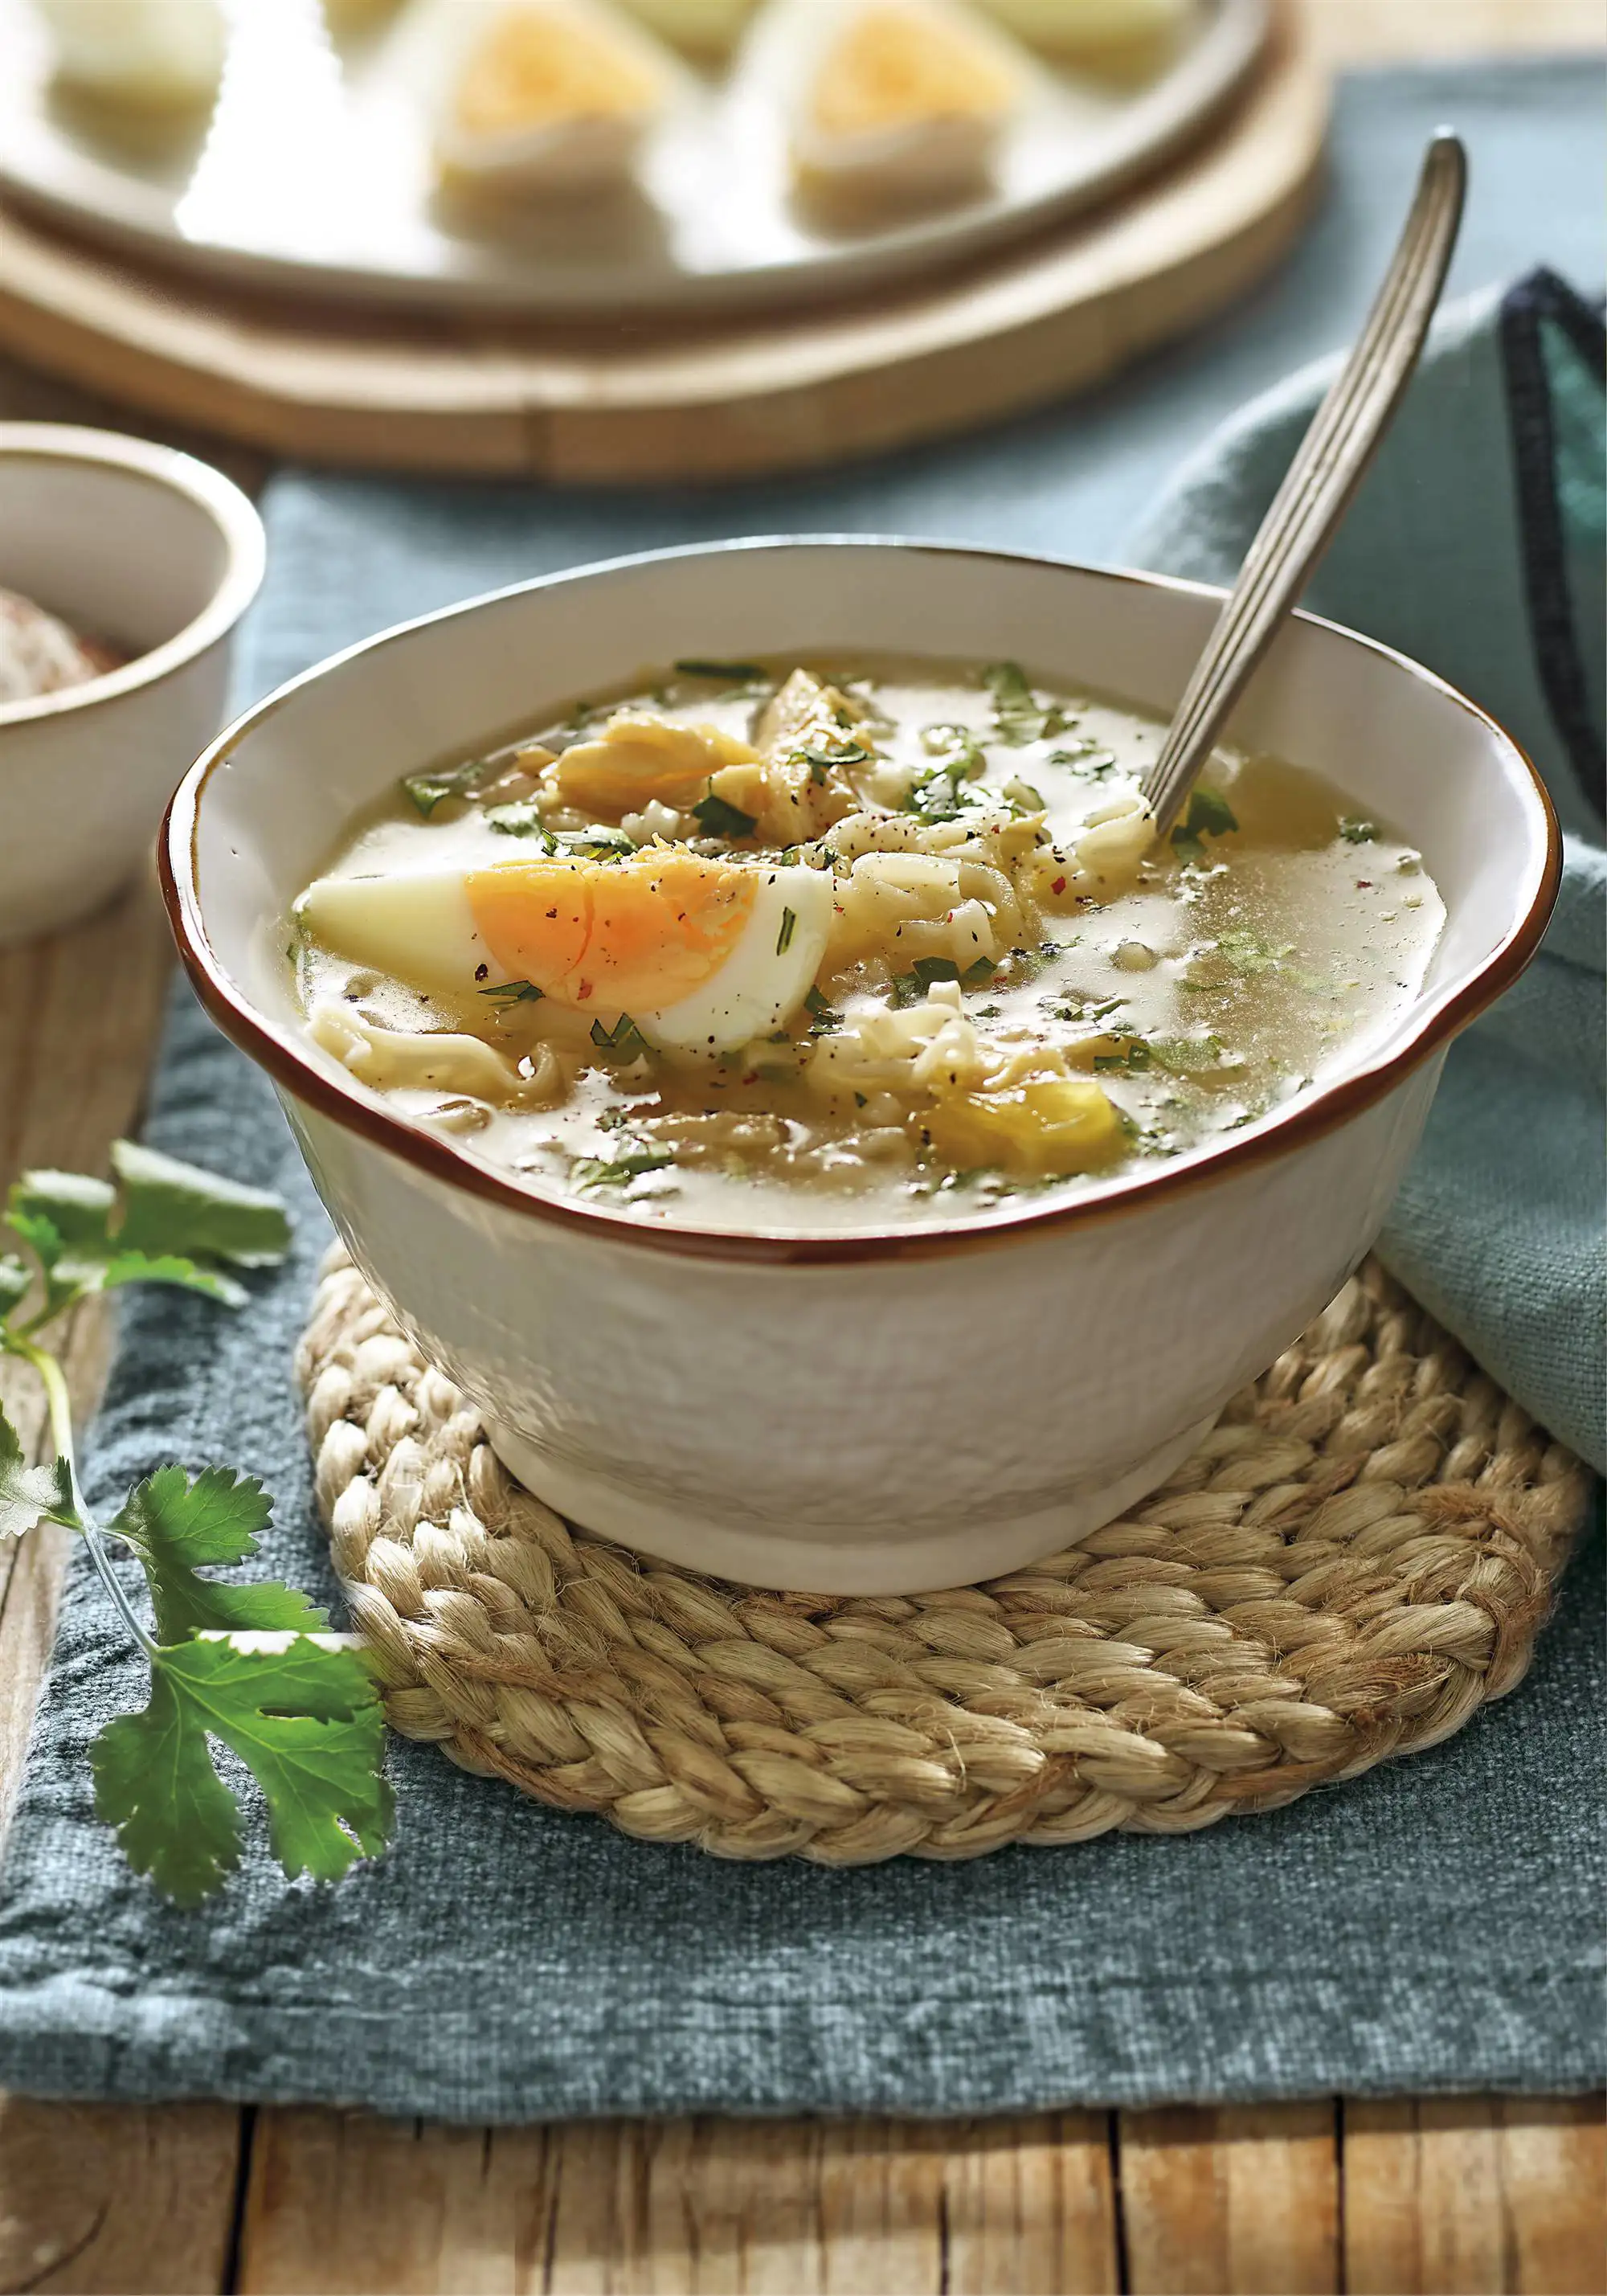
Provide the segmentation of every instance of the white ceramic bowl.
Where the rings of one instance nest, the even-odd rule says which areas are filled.
[[[758,1584],[843,1592],[905,1592],[994,1575],[1086,1534],[1160,1480],[1242,1382],[1260,1372],[1333,1294],[1372,1243],[1424,1121],[1447,1041],[1514,977],[1535,950],[1555,894],[1556,831],[1534,769],[1494,722],[1421,667],[1332,625],[1301,618],[1283,635],[1240,714],[1235,734],[1322,770],[1422,847],[1449,915],[1426,989],[1395,1031],[1324,1089],[1210,1147],[1058,1203],[966,1226],[808,1235],[695,1233],[529,1193],[457,1143],[406,1122],[304,1037],[281,960],[284,917],[349,814],[401,774],[655,660],[854,648],[1019,658],[1037,671],[1168,709],[1216,613],[1218,594],[1193,586],[974,550],[859,540],[737,543],[626,561],[521,586],[384,634],[306,674],[245,716],[187,775],[169,809],[161,860],[176,938],[202,998],[219,1022],[275,1078],[322,1195],[362,1268],[485,1414],[503,1457],[532,1488],[586,1526],[675,1561]]]
[[[110,642],[132,658],[108,674],[54,693],[0,706],[0,944],[65,924],[97,907],[129,879],[147,857],[166,798],[199,747],[213,737],[224,716],[232,631],[261,583],[265,552],[262,527],[250,502],[226,478],[189,455],[133,438],[67,426],[0,422],[0,586],[25,595],[81,632]]]

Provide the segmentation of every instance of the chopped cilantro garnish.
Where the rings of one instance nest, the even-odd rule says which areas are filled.
[[[849,742],[831,751],[809,745],[801,746],[793,755],[809,764],[811,779],[818,783],[824,782],[828,772],[833,767],[869,762],[873,752],[857,742]]]
[[[1283,960],[1292,954],[1293,944],[1275,947],[1253,931],[1242,929],[1226,931],[1219,936],[1216,944],[1217,951],[1233,970],[1249,977],[1281,970]]]
[[[924,988],[939,982],[959,981],[961,970],[954,960],[939,956],[914,959],[910,971]]]
[[[494,1004],[498,1010],[509,1009],[521,1004],[530,1004],[543,1000],[545,991],[527,979],[519,979],[480,988],[478,994]]]
[[[624,1152],[610,1159],[590,1158],[577,1160],[571,1168],[571,1177],[578,1188],[583,1191],[603,1186],[624,1186],[637,1177],[667,1167],[674,1162],[673,1152],[669,1148],[641,1146],[628,1149]]]
[[[1199,1037],[1152,1038],[1149,1048],[1153,1063],[1170,1074],[1185,1078],[1218,1066],[1222,1060],[1223,1047],[1219,1039],[1211,1034]]]
[[[785,953],[792,940],[798,921],[796,912],[789,906],[783,906],[775,948],[775,952],[778,955]]]
[[[627,1060],[631,1060],[646,1054],[650,1049],[646,1040],[629,1014],[622,1013],[611,1031],[600,1018],[593,1021],[589,1033],[592,1043],[601,1049],[611,1052]]]
[[[972,987],[989,986],[993,983],[997,968],[993,960],[983,957],[976,960],[960,976],[963,984]]]
[[[469,796],[487,773],[489,761],[482,758],[452,768],[430,771],[401,779],[400,787],[422,818],[429,820],[439,805],[449,800]]]
[[[676,660],[674,668],[683,676],[736,685],[748,685],[765,679],[767,674],[760,665],[740,661],[726,661],[700,658],[688,658]]]
[[[521,838],[541,839],[548,854],[558,850],[556,840],[545,829],[537,808],[530,800],[521,800],[487,809],[485,817],[489,827],[498,833]]]
[[[1239,823],[1224,798],[1218,792],[1201,785],[1192,791],[1185,821],[1171,832],[1170,843],[1185,865],[1196,865],[1203,862],[1207,853],[1202,840],[1205,834],[1218,835],[1237,830]]]
[[[1345,816],[1339,819],[1338,829],[1340,836],[1349,843],[1357,844],[1372,841],[1377,835],[1376,824],[1365,818]]]
[[[804,999],[805,1006],[812,1019],[812,1035],[832,1034],[842,1026],[842,1014],[822,996],[817,987],[812,984]]]
[[[895,1008],[904,1008],[922,1001],[925,994],[924,987],[913,972],[893,975],[890,986],[890,1001]]]
[[[1063,731],[1066,722],[1066,712],[1059,704],[1039,704],[1021,665],[1009,661],[989,665],[983,673],[984,680],[993,697],[995,726],[998,738],[1013,746],[1020,746]]]
[[[734,840],[750,837],[757,826],[757,817],[747,813],[711,791],[690,809],[706,833],[713,837]]]
[[[558,849],[571,855],[607,861],[622,859],[637,849],[629,837],[623,832],[613,832],[603,827],[593,827],[582,832],[559,832],[555,841]]]
[[[1117,762],[1114,753],[1090,738],[1079,737],[1068,745],[1049,751],[1049,762],[1069,767],[1077,777],[1103,779],[1114,771]]]
[[[1132,1073],[1141,1073],[1149,1070],[1152,1057],[1152,1047],[1142,1039],[1135,1038],[1125,1044],[1119,1053],[1109,1054],[1095,1054],[1093,1064],[1095,1071],[1122,1070]]]

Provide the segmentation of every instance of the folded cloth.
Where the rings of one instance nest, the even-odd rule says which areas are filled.
[[[431,1749],[398,1741],[388,1756],[399,1815],[394,1850],[331,1891],[283,1882],[253,1817],[240,1874],[197,1914],[175,1912],[131,1874],[92,1811],[86,1751],[103,1719],[142,1702],[143,1673],[82,1560],[73,1565],[8,1853],[0,1906],[0,2085],[56,2095],[322,2100],[471,2121],[674,2110],[944,2112],[1414,2090],[1591,2088],[1607,2076],[1601,2013],[1602,1558],[1599,1542],[1579,1558],[1526,1685],[1440,1748],[1273,1812],[1173,1840],[1113,1836],[1063,1850],[1013,1849],[964,1866],[731,1866],[687,1848],[651,1849],[455,1770]],[[1177,453],[1256,386],[1349,332],[1386,254],[1416,151],[1438,119],[1455,118],[1475,152],[1475,189],[1460,258],[1471,277],[1507,275],[1540,244],[1588,273],[1600,264],[1598,80],[1573,62],[1373,75],[1341,88],[1328,203],[1294,264],[1234,316],[1089,403],[884,466],[701,496],[416,484],[291,472],[269,492],[270,576],[245,653],[251,692],[396,617],[570,562],[722,531],[904,529],[1086,556],[1109,550]],[[267,1084],[179,996],[152,1102],[152,1142],[291,1197],[298,1248],[237,1319],[175,1293],[131,1294],[88,1471],[92,1504],[113,1506],[133,1480],[171,1459],[256,1472],[278,1500],[261,1569],[332,1595],[289,1363],[327,1228]]]
[[[1565,876],[1541,955],[1527,976],[1452,1050],[1423,1144],[1399,1193],[1379,1249],[1389,1266],[1530,1412],[1599,1468],[1607,1465],[1607,1160],[1603,1119],[1607,874],[1602,631],[1607,539],[1607,343],[1601,313],[1543,269],[1507,291],[1480,293],[1442,315],[1400,414],[1307,595],[1309,607],[1412,654],[1480,701],[1521,741],[1543,774],[1565,832]],[[1129,542],[1134,562],[1202,580],[1230,582],[1338,363],[1324,359],[1257,399],[1201,447]]]

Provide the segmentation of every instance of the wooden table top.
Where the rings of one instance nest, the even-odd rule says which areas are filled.
[[[750,2295],[1116,2292],[1523,2292],[1523,2296],[1590,2296],[1607,2286],[1607,2133],[1603,2098],[1328,2100],[1291,2106],[1052,2113],[967,2121],[608,2121],[495,2130],[387,2122],[367,2114],[195,2103],[154,2108],[76,2106],[0,2095],[0,2291],[108,2292],[474,2292]],[[171,955],[152,889],[140,887],[83,929],[0,954],[0,1185],[27,1164],[101,1169],[109,1141],[138,1121]],[[1304,0],[1322,45],[1340,62],[1493,48],[1599,47],[1607,40],[1607,0]],[[63,1541],[37,1536],[0,1554],[0,1821],[9,1805],[51,1632]],[[144,428],[137,415],[0,363],[0,414]],[[87,1311],[76,1319],[66,1348],[78,1409],[91,1407],[104,1365],[105,1324]],[[250,485],[266,475],[257,457],[193,437],[184,440]],[[0,1375],[0,1391],[30,1438],[38,1418],[27,1382]]]

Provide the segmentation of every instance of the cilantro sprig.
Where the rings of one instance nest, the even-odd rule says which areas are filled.
[[[79,1481],[68,1387],[60,1360],[40,1334],[82,1299],[137,1281],[158,1281],[238,1307],[248,1296],[235,1272],[279,1264],[290,1246],[289,1219],[278,1200],[127,1141],[112,1149],[113,1182],[52,1170],[26,1172],[9,1192],[5,1221],[28,1254],[0,1254],[0,1351],[30,1365],[45,1390],[53,1456],[30,1464],[16,1429],[0,1408],[0,1537],[16,1537],[48,1522],[80,1535],[124,1627],[150,1667],[147,1704],[106,1723],[90,1749],[97,1814],[113,1827],[128,1862],[176,1903],[190,1906],[218,1887],[240,1861],[242,1832],[237,1795],[216,1768],[214,1742],[228,1747],[253,1775],[266,1803],[272,1847],[286,1874],[332,1881],[386,1846],[394,1810],[381,1772],[383,1712],[365,1664],[302,1592],[277,1582],[237,1583],[204,1574],[252,1557],[272,1507],[257,1480],[216,1466],[193,1476],[175,1464],[145,1478],[104,1524],[90,1513]],[[147,1628],[111,1558],[111,1542],[141,1566],[153,1623]]]

